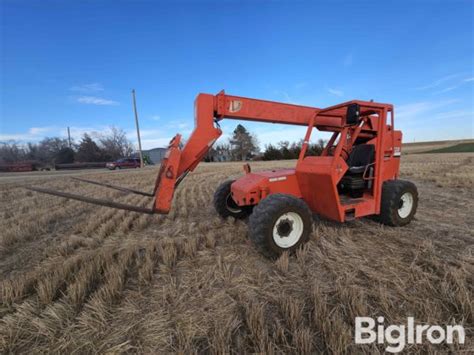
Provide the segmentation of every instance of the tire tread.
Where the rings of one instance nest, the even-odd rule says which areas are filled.
[[[237,219],[243,219],[247,217],[249,213],[248,209],[244,207],[241,208],[241,212],[237,213],[233,213],[227,209],[227,198],[231,188],[231,184],[236,180],[228,180],[219,185],[214,194],[213,203],[215,209],[222,218],[226,218],[231,216]]]
[[[276,215],[281,211],[282,207],[288,206],[292,206],[299,210],[304,214],[303,219],[306,217],[310,219],[309,228],[306,228],[300,240],[294,247],[289,248],[290,251],[308,240],[312,229],[312,214],[306,203],[302,200],[293,196],[285,194],[272,194],[261,201],[254,209],[252,214],[249,219],[249,235],[251,240],[260,252],[267,257],[274,257],[279,255],[269,244],[268,237],[268,228],[273,228],[273,221]]]
[[[402,226],[408,224],[416,213],[418,201],[418,194],[416,185],[409,181],[403,180],[389,180],[384,182],[382,187],[381,210],[380,214],[378,218],[381,223],[391,226]],[[413,193],[414,203],[413,210],[407,218],[401,219],[398,215],[398,203],[401,196],[405,191],[410,191]]]

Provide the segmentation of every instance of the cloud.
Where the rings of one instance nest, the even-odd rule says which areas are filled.
[[[104,90],[103,86],[99,83],[92,83],[88,84],[84,84],[75,86],[72,86],[69,90],[73,91],[82,92],[93,92],[104,91]]]
[[[395,117],[398,119],[406,119],[415,117],[419,114],[431,110],[433,104],[428,102],[419,102],[415,103],[407,104],[396,106],[395,109]]]
[[[425,90],[435,88],[441,85],[441,84],[456,78],[460,76],[460,74],[451,74],[437,80],[436,80],[433,82],[424,86],[414,88],[417,90]]]
[[[472,108],[463,108],[451,110],[434,105],[419,105],[416,115],[405,116],[403,120],[399,120],[394,125],[403,131],[403,142],[457,139],[472,138],[472,118],[474,114]]]
[[[100,137],[100,136],[109,134],[111,131],[111,126],[100,125],[98,126],[69,126],[72,139],[79,139],[86,133],[94,138]],[[57,133],[60,137],[67,137],[67,128],[60,128]]]
[[[141,138],[145,138],[152,137],[160,136],[163,134],[163,130],[159,129],[140,129],[140,134]],[[134,139],[136,139],[137,135],[136,130],[131,130],[127,132],[127,138],[131,140]]]
[[[296,88],[297,90],[302,89],[308,86],[308,83],[304,82],[298,82],[300,83],[296,83],[294,86],[295,90]]]
[[[140,129],[140,135],[143,149],[150,149],[160,147],[167,147],[170,141],[176,132],[170,132],[170,129],[165,127],[157,129],[153,128],[147,129],[149,128]],[[137,145],[137,134],[135,129],[131,129],[126,132],[126,136],[133,144]],[[180,130],[179,133],[183,135],[183,139],[186,140],[188,139],[187,135],[192,132],[189,128],[185,130]],[[181,124],[177,124],[175,128]],[[187,124],[184,125],[188,126]]]
[[[178,130],[183,134],[187,134],[191,132],[191,128],[190,123],[183,120],[173,120],[173,121],[169,123],[165,126],[167,129]]]
[[[448,99],[446,100],[429,100],[409,103],[405,104],[395,105],[395,128],[403,130],[403,142],[455,139],[469,138],[472,134],[472,118],[473,116],[472,107],[462,107],[464,100],[456,99]]]
[[[334,89],[330,88],[328,88],[327,91],[332,94],[336,96],[341,97],[344,95],[344,92],[341,90]]]
[[[451,91],[456,89],[464,85],[469,82],[474,81],[474,78],[470,77],[472,78],[467,78],[453,85],[441,90],[435,92],[432,94],[439,94]]]
[[[25,132],[21,132],[0,134],[0,142],[15,141],[21,144],[25,144],[28,142],[40,142],[45,136],[67,138],[67,129],[63,127],[50,126],[52,127],[34,127],[30,128]],[[140,129],[143,150],[159,147],[167,147],[172,135],[162,129]],[[99,125],[97,126],[70,126],[71,137],[78,143],[82,137],[86,132],[94,139],[98,138],[104,135],[110,134],[111,126]],[[133,127],[125,130],[127,138],[137,147],[137,138],[136,131]]]
[[[50,132],[56,128],[53,127],[33,127],[29,129],[28,133],[31,135],[40,135],[45,133]]]
[[[10,133],[0,134],[0,141],[16,141],[23,142],[34,141],[38,141],[45,137],[45,133],[51,133],[57,130],[56,127],[47,126],[49,127],[33,127],[29,128],[27,132],[19,133]]]
[[[395,115],[396,119],[401,119],[405,120],[412,119],[417,119],[425,117],[429,113],[442,107],[455,103],[460,101],[457,99],[451,99],[453,100],[435,101],[426,101],[407,104],[395,106]]]
[[[115,101],[102,98],[93,96],[81,96],[77,98],[77,102],[84,104],[99,105],[118,105],[119,103]]]
[[[172,138],[170,135],[169,137],[150,139],[143,139],[141,140],[142,144],[142,149],[146,150],[160,147],[162,148],[166,148],[169,144],[169,143]]]
[[[433,115],[433,119],[442,120],[452,120],[457,119],[466,118],[466,122],[469,122],[470,118],[471,120],[474,115],[474,113],[471,108],[471,110],[464,109],[466,110],[456,110],[444,112],[439,113],[434,116]]]
[[[294,100],[286,91],[280,90],[274,90],[273,94],[284,98],[287,103],[294,104],[300,104]]]
[[[159,121],[161,117],[158,115],[154,115],[149,118],[154,121]]]
[[[0,134],[0,141],[5,141],[12,140],[25,143],[28,142],[37,142],[46,137],[56,137],[67,138],[67,128],[58,126],[46,126],[44,127],[31,127],[25,132],[20,132]],[[78,140],[86,133],[95,138],[104,135],[110,134],[111,130],[111,126],[99,125],[95,126],[70,126],[71,138]],[[136,131],[130,129],[130,137],[136,139]],[[132,135],[134,131],[135,135]],[[128,131],[127,136],[128,138]]]
[[[0,142],[15,141],[25,141],[32,140],[30,135],[27,134],[29,133],[7,133],[5,134],[0,134]]]
[[[461,85],[454,85],[456,86],[451,86],[441,90],[435,92],[432,94],[439,94],[451,91],[459,87]]]
[[[348,67],[352,66],[353,62],[353,55],[354,54],[350,53],[346,55],[343,61],[343,63],[344,67]]]

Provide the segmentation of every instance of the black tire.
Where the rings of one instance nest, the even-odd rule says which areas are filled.
[[[249,237],[263,255],[272,258],[277,257],[287,250],[290,253],[294,252],[298,247],[308,241],[312,230],[312,214],[308,206],[303,200],[287,194],[272,194],[261,201],[254,209],[252,214],[249,219]],[[292,213],[298,215],[300,219],[292,220],[290,216],[286,219],[280,219],[283,215],[288,213]],[[290,236],[293,232],[297,233],[294,237]],[[302,229],[300,234],[296,231]],[[277,228],[276,233],[274,233],[274,228]],[[286,241],[285,238],[291,238]],[[288,243],[288,246],[283,245]]]
[[[418,203],[418,194],[416,186],[412,182],[401,180],[390,180],[384,182],[382,187],[381,212],[378,218],[381,223],[391,226],[404,226],[411,222],[416,212]],[[405,204],[405,210],[403,209]]]
[[[251,210],[250,207],[240,207],[236,204],[232,198],[231,193],[231,184],[236,180],[228,180],[223,183],[219,186],[215,192],[213,201],[215,209],[221,217],[226,218],[231,216],[237,219],[244,219],[249,215]]]

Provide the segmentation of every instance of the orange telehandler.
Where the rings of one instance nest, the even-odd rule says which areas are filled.
[[[392,226],[404,226],[412,220],[416,212],[418,200],[417,188],[413,183],[398,179],[401,152],[402,132],[394,129],[394,112],[393,105],[355,100],[324,108],[317,108],[227,95],[222,91],[216,95],[199,94],[195,101],[195,128],[185,146],[181,150],[179,133],[172,139],[160,167],[153,192],[149,193],[84,179],[76,178],[81,181],[100,185],[117,190],[154,197],[153,208],[144,208],[37,187],[28,187],[32,190],[105,206],[138,212],[167,214],[170,210],[175,189],[188,173],[194,170],[222,133],[218,122],[225,118],[263,122],[307,126],[301,152],[294,169],[252,172],[248,164],[244,165],[245,175],[238,179],[227,181],[217,188],[214,198],[215,209],[224,218],[231,216],[240,219],[249,217],[249,235],[254,244],[266,255],[277,256],[286,251],[292,252],[308,240],[312,229],[312,212],[334,221],[343,222],[366,216],[375,216],[380,222]],[[313,128],[333,133],[320,156],[305,156]]]

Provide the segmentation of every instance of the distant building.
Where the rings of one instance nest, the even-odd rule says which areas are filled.
[[[210,149],[208,153],[206,154],[205,159],[206,162],[225,162],[232,161],[232,153],[230,149],[230,146],[226,145],[218,145],[218,146],[214,148],[214,147]]]
[[[213,155],[213,161],[218,162],[227,162],[232,160],[232,156],[230,151],[229,150],[225,150],[217,149],[219,150],[215,150],[215,152]]]
[[[166,148],[153,148],[155,149],[145,150],[142,151],[143,155],[147,155],[150,159],[153,164],[160,164],[167,150]]]

